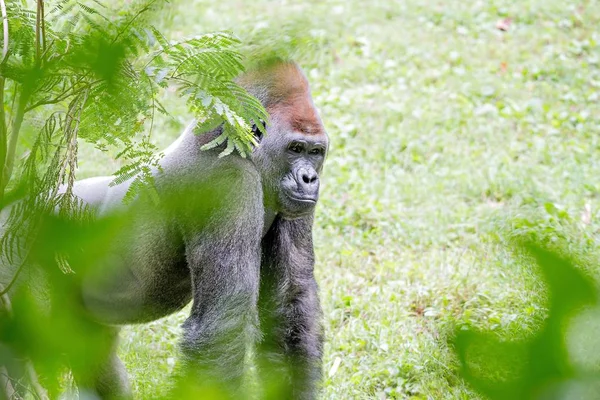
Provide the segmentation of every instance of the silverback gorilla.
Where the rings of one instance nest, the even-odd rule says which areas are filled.
[[[263,393],[272,393],[272,398],[311,399],[316,397],[321,372],[322,340],[321,313],[313,271],[314,259],[312,236],[313,216],[319,193],[319,179],[328,147],[328,138],[311,97],[307,80],[295,63],[279,62],[247,73],[237,81],[259,99],[270,115],[266,136],[259,135],[259,143],[249,160],[236,155],[219,158],[222,148],[201,151],[201,146],[219,135],[222,128],[196,135],[192,124],[166,151],[161,163],[162,171],[156,173],[156,188],[161,200],[158,204],[142,196],[126,207],[122,200],[132,181],[109,187],[112,177],[89,178],[75,183],[73,192],[101,216],[124,207],[133,217],[130,229],[114,238],[105,268],[84,278],[82,284],[82,299],[86,308],[100,323],[112,326],[155,320],[179,310],[192,301],[191,313],[185,322],[181,346],[185,380],[195,382],[196,388],[217,387],[225,397],[244,398],[242,384],[248,347],[255,343],[254,358],[260,380]],[[122,363],[114,352],[102,367],[99,379],[89,385],[103,398],[126,398],[131,395]]]

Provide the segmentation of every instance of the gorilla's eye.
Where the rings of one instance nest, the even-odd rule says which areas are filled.
[[[289,150],[295,153],[302,153],[303,149],[304,151],[304,147],[301,143],[295,142],[289,146]]]
[[[262,139],[263,135],[263,131],[260,130],[256,124],[255,123],[252,127],[252,132],[255,137],[260,141]],[[260,122],[263,126],[263,130],[267,129],[266,128],[266,124],[265,121],[261,120],[260,121]]]
[[[309,151],[309,154],[313,155],[317,155],[322,154],[323,150],[320,148],[314,148]]]

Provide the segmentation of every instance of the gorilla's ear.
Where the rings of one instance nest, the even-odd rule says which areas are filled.
[[[266,122],[260,119],[259,124],[262,126],[257,125],[256,123],[252,125],[252,132],[258,143],[259,142],[260,142],[266,131]]]

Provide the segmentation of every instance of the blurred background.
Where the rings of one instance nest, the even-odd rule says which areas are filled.
[[[600,4],[594,0],[390,1],[194,1],[173,2],[162,10],[156,23],[169,40],[219,30],[233,31],[245,45],[270,34],[285,41],[289,30],[312,38],[314,47],[295,56],[310,82],[314,99],[331,139],[331,148],[325,167],[315,229],[317,272],[325,318],[326,344],[323,399],[470,399],[479,397],[460,377],[460,363],[450,343],[455,330],[478,329],[492,332],[501,340],[519,340],[533,334],[548,316],[546,288],[530,258],[515,255],[508,244],[513,238],[528,234],[549,245],[560,242],[568,252],[577,256],[580,269],[595,279],[600,277],[597,266],[599,232],[600,156]],[[126,327],[119,351],[128,368],[137,398],[150,398],[161,392],[178,356],[177,343],[187,310],[147,325]],[[151,139],[160,149],[168,147],[192,118],[183,102],[168,88],[161,95],[174,117],[159,117]],[[81,143],[77,179],[114,173],[120,166],[112,154]],[[600,366],[593,330],[583,331],[576,344],[585,350],[566,355],[572,365]]]

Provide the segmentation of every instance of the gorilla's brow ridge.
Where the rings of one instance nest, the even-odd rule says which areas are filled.
[[[322,125],[317,121],[312,119],[298,118],[293,120],[292,125],[293,129],[294,129],[308,135],[316,135],[320,134],[324,132]]]

